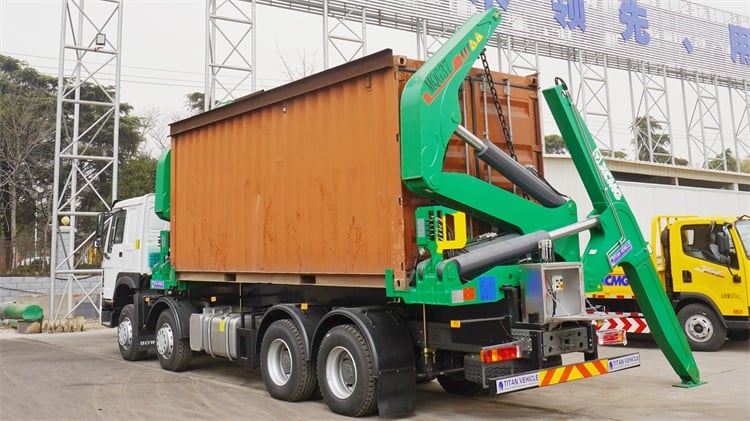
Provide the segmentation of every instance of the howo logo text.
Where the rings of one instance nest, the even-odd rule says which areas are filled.
[[[607,166],[601,153],[598,148],[594,150],[593,155],[596,164],[600,173],[604,179],[607,185],[608,189],[616,200],[622,200],[622,193],[613,175]]]

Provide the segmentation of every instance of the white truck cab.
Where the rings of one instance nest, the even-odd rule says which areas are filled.
[[[160,231],[169,229],[169,222],[159,219],[154,212],[154,194],[149,194],[116,202],[110,213],[109,224],[100,231],[107,232],[103,239],[102,252],[103,258],[102,262],[103,278],[102,296],[105,310],[115,297],[120,283],[127,282],[131,288],[145,281],[151,273],[153,265],[158,262],[159,254],[159,239]],[[103,323],[107,322],[112,316],[111,312],[103,311],[102,318]]]

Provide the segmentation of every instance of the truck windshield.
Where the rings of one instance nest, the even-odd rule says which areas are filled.
[[[748,258],[750,258],[750,248],[749,250],[750,242],[750,220],[743,219],[736,221],[735,226],[738,234],[742,243],[744,251]]]

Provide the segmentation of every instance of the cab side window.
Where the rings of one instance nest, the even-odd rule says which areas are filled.
[[[124,240],[126,213],[125,211],[120,211],[113,214],[110,229],[110,236],[107,249],[108,252],[111,252],[114,244],[122,244]]]
[[[710,255],[709,246],[707,240],[708,230],[708,226],[693,225],[683,226],[681,230],[681,235],[684,254],[704,260],[710,260]]]
[[[729,263],[730,259],[724,247],[720,247],[718,239],[723,237],[723,233],[712,232],[710,225],[689,225],[681,228],[683,249],[685,254],[696,258],[718,264],[725,265]]]

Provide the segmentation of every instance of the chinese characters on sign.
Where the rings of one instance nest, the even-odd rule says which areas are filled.
[[[555,20],[564,28],[573,29],[578,28],[584,33],[586,30],[584,0],[552,0],[551,3],[552,10],[555,11]]]
[[[637,0],[623,0],[619,9],[620,22],[627,26],[621,34],[626,41],[635,35],[636,42],[643,45],[649,44],[651,36],[646,30],[649,26],[646,14],[646,9],[637,5]]]
[[[503,10],[507,10],[508,6],[509,0],[469,0],[474,4],[484,3],[484,10],[488,10],[496,5]]]
[[[649,24],[646,8],[639,5],[637,0],[620,0],[619,13],[619,21],[624,27],[620,34],[625,41],[635,40],[639,45],[648,45],[651,40],[651,35],[648,30]],[[587,27],[586,20],[586,0],[550,0],[550,6],[555,20],[561,27],[571,30],[578,29],[582,32],[586,32]],[[731,60],[735,63],[750,66],[750,28],[729,24],[729,39]],[[510,0],[469,0],[473,4],[483,6],[485,10],[495,7],[499,7],[503,10],[507,11],[510,5]],[[695,46],[689,37],[683,37],[682,44],[686,53],[691,54],[695,51]]]
[[[732,60],[736,63],[750,65],[750,28],[746,28],[736,25],[729,24],[730,46],[730,55]]]

